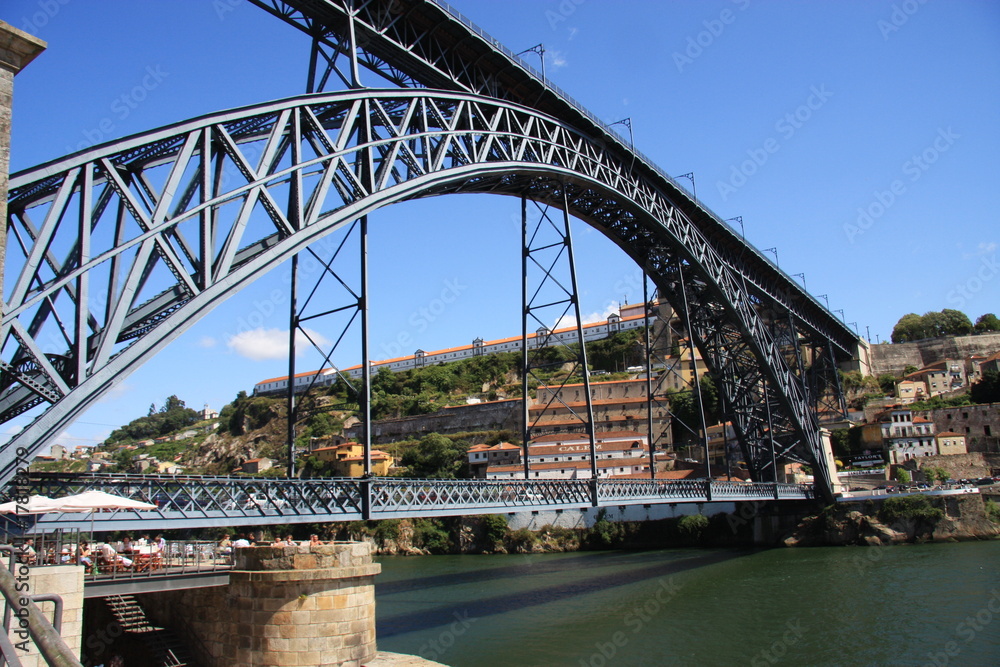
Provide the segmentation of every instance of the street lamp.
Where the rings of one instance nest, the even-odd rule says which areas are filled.
[[[824,299],[826,304],[827,310],[829,310],[829,306],[828,295],[826,294],[821,294],[816,296],[818,297],[816,298],[822,298]]]
[[[741,230],[741,237],[745,242],[745,233],[743,221],[742,216],[735,216],[735,217],[724,220],[728,222],[734,221],[739,223]]]
[[[802,273],[791,274],[795,277],[800,277],[802,281],[803,287],[807,292],[808,290],[806,284],[805,276],[804,272]]]
[[[544,55],[545,53],[545,49],[543,44],[540,43],[515,55],[519,56],[531,52],[539,55],[541,62],[542,83],[546,86],[545,63]]]
[[[632,127],[631,118],[627,117],[625,118],[608,124],[609,128],[615,125],[621,124],[628,128],[630,140],[630,147],[634,152],[634,139]]]
[[[844,310],[842,309],[836,309],[832,312],[837,313],[839,313],[843,322],[844,319]]]
[[[857,322],[852,322],[848,324],[854,327],[857,335],[860,335],[858,329],[858,327]]]
[[[770,248],[764,249],[764,252],[771,252],[774,254],[775,260],[775,266],[779,266],[777,247],[772,247]]]
[[[694,172],[684,173],[680,175],[676,178],[687,178],[691,181],[692,185],[692,194],[695,200],[697,200],[695,180]]]

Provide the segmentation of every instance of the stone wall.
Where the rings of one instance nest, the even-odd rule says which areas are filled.
[[[946,359],[964,360],[975,354],[987,356],[1000,350],[1000,332],[973,336],[942,337],[907,343],[892,344],[886,343],[871,346],[872,374],[876,376],[887,373],[900,376],[908,365],[922,368],[932,363]]]
[[[495,430],[520,430],[521,403],[518,399],[448,407],[431,414],[374,421],[372,427],[372,443],[381,444],[410,439],[418,439],[432,432],[446,435],[470,431]],[[361,426],[358,425],[345,429],[345,437],[356,440],[361,437]]]
[[[61,596],[63,604],[61,635],[66,644],[80,656],[83,629],[84,583],[84,568],[76,565],[31,567],[27,575],[30,594],[53,594]],[[47,664],[38,652],[33,642],[29,641],[30,651],[26,653],[16,652],[24,667],[43,667]],[[38,606],[50,622],[53,620],[54,602],[38,602]],[[14,644],[23,641],[12,632],[10,636]],[[11,627],[17,627],[15,622]]]
[[[252,665],[258,667],[342,665],[362,665],[376,655],[374,577],[382,568],[371,560],[371,545],[353,542],[309,547],[254,547],[238,549],[229,586],[142,595],[142,604],[152,619],[188,638],[200,664],[210,667],[229,667]]]
[[[920,411],[915,413],[934,421],[936,433],[950,431],[965,435],[967,452],[1000,453],[1000,403],[993,403]]]
[[[929,467],[937,467],[945,469],[954,480],[979,478],[991,475],[993,471],[1000,470],[1000,455],[979,453],[969,453],[956,455],[923,457],[914,460],[919,464],[920,468]]]

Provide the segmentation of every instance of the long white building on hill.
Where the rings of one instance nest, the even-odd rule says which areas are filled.
[[[472,344],[430,352],[418,349],[413,355],[380,361],[371,362],[372,373],[384,368],[396,372],[495,353],[521,351],[522,336],[516,336],[486,342],[479,338],[475,339]],[[601,339],[617,332],[639,328],[656,320],[656,315],[645,313],[645,303],[622,306],[618,314],[612,313],[607,320],[584,325],[583,334],[586,341]],[[295,391],[303,391],[310,386],[317,387],[328,386],[336,381],[338,374],[335,367],[295,374]],[[576,326],[571,326],[550,331],[544,327],[529,335],[527,342],[529,348],[539,345],[547,337],[550,344],[576,342]],[[280,394],[287,392],[288,376],[265,379],[254,386],[254,395]],[[363,367],[359,364],[348,368],[340,369],[342,373],[352,378],[360,378]]]

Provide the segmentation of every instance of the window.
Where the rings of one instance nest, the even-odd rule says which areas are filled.
[[[991,426],[989,425],[984,425],[984,435],[989,437],[990,435],[991,437]]]

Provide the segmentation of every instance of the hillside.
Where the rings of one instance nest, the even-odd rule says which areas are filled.
[[[162,407],[150,406],[148,413],[113,431],[102,445],[62,461],[35,461],[31,470],[50,472],[151,472],[224,475],[233,473],[246,461],[259,458],[273,459],[275,466],[259,474],[267,476],[286,475],[286,467],[277,464],[287,457],[287,403],[284,397],[249,396],[242,390],[233,402],[223,407],[217,418],[203,420],[177,396],[167,397]],[[433,413],[449,405],[464,405],[469,399],[490,400],[521,397],[520,353],[500,353],[395,373],[382,369],[372,379],[372,419],[399,418]],[[298,398],[297,450],[305,452],[315,439],[341,435],[345,428],[357,423],[359,407],[354,389],[342,381]],[[515,432],[483,429],[447,436],[446,442],[425,437],[381,447],[414,472],[425,475],[443,471],[460,472],[447,462],[435,461],[433,449],[447,449],[449,457],[463,459],[466,448],[480,442],[518,441]],[[641,330],[632,330],[586,344],[592,370],[601,371],[603,380],[624,379],[630,375],[603,370],[640,363],[642,357]],[[549,366],[535,371],[529,382],[530,395],[539,384],[582,381],[582,377],[571,375],[573,364],[567,362],[575,356],[573,348],[555,347],[539,351]],[[324,472],[304,456],[297,467],[307,474]]]

